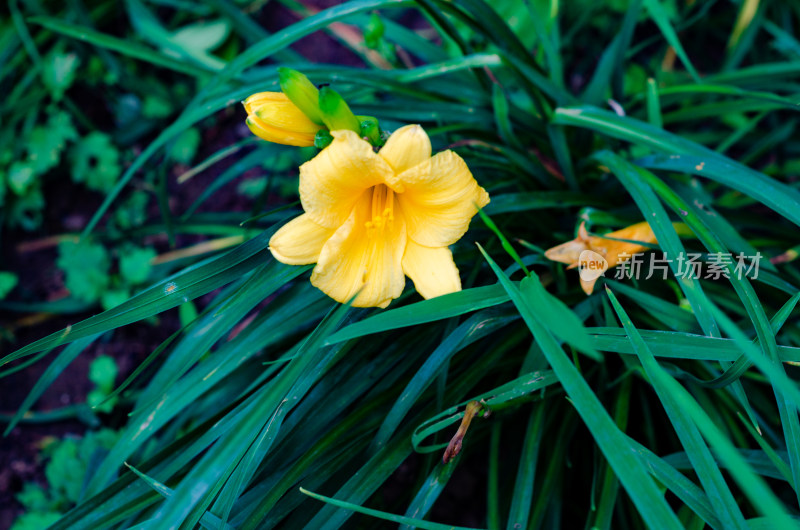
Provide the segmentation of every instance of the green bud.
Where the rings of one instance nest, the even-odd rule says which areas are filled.
[[[312,121],[319,125],[324,125],[319,106],[319,91],[316,87],[305,75],[298,71],[284,67],[278,68],[279,80],[282,92]]]
[[[328,130],[322,129],[317,132],[315,136],[314,142],[314,146],[319,149],[323,149],[332,143],[333,138]]]
[[[360,122],[353,113],[343,98],[336,91],[326,85],[319,90],[319,107],[321,111],[322,120],[329,130],[351,130],[360,134]]]
[[[356,116],[361,121],[360,126],[360,136],[367,139],[373,146],[380,146],[384,143],[382,139],[378,120],[376,118],[369,116]]]

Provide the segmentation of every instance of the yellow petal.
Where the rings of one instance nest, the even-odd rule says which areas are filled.
[[[379,152],[380,157],[387,161],[394,171],[398,174],[428,160],[431,156],[431,145],[429,137],[420,125],[407,125],[395,131],[389,138]]]
[[[446,247],[431,248],[420,245],[409,239],[406,247],[402,262],[404,273],[413,280],[416,290],[426,299],[454,292],[461,291],[461,286],[459,272],[454,262],[451,251]]]
[[[589,249],[588,243],[579,239],[576,239],[551,248],[545,251],[545,257],[550,260],[570,265],[577,264],[579,260],[580,253]]]
[[[593,291],[598,278],[594,278],[596,279],[588,280],[580,279],[581,288],[587,296],[592,294]]]
[[[251,131],[259,137],[268,141],[287,145],[304,146],[314,145],[315,133],[323,128],[312,121],[281,92],[261,92],[251,96],[243,103],[248,115],[247,124]]]
[[[248,117],[246,121],[247,126],[255,135],[268,142],[301,147],[314,146],[315,134],[306,134],[283,130],[272,127],[260,121],[256,118]]]
[[[244,104],[249,115],[255,115],[272,126],[278,128],[307,133],[315,133],[323,127],[310,120],[285,94],[278,92],[268,92],[254,95],[247,99]]]
[[[308,215],[303,214],[284,225],[271,238],[269,244],[269,250],[278,261],[291,265],[303,265],[317,262],[324,244],[333,235],[334,231],[320,226],[314,222]]]
[[[633,243],[609,240],[604,237],[607,237],[637,241],[641,241],[647,243],[658,243],[651,228],[647,222],[641,222],[607,234],[603,237],[595,236],[589,238],[588,243],[590,248],[596,252],[601,253],[608,261],[609,267],[613,267],[627,260],[634,254],[642,253],[648,251],[649,247]]]
[[[371,218],[372,192],[362,194],[346,221],[325,244],[311,278],[312,284],[340,303],[344,303],[358,293],[353,305],[357,307],[385,307],[402,293],[405,281],[401,262],[407,239],[404,221],[395,208],[394,221],[379,229],[374,228],[367,229],[365,225]]]
[[[394,187],[395,181],[392,170],[386,162],[373,151],[371,145],[351,130],[331,131],[334,138],[333,142],[315,157],[300,167],[300,182],[299,189],[301,202],[304,210],[314,221],[323,226],[333,229],[339,228],[347,221],[356,202],[365,190],[377,184],[385,184]]]
[[[405,190],[400,196],[400,205],[408,226],[408,237],[421,245],[432,247],[446,247],[456,242],[467,230],[471,219],[477,212],[477,207],[483,207],[490,202],[488,193],[476,182],[463,159],[452,151],[444,151],[434,156],[427,162],[421,163],[398,176]]]

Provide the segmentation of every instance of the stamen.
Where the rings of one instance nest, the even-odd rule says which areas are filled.
[[[380,230],[394,221],[393,211],[394,201],[394,191],[384,185],[380,184],[373,187],[371,210],[371,221],[366,221],[365,226],[370,236],[374,234],[376,230]]]
[[[372,209],[371,216],[373,220],[378,216],[378,206],[380,202],[380,185],[373,186]]]
[[[394,196],[394,191],[390,188],[386,187],[387,191],[386,197],[385,208],[383,212],[383,216],[387,218],[390,222],[394,220],[393,216]]]

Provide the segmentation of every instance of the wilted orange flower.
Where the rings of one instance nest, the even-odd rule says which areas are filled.
[[[655,235],[647,222],[641,222],[602,236],[590,236],[585,227],[585,222],[580,224],[578,238],[549,249],[545,252],[545,257],[553,261],[569,264],[568,270],[577,267],[581,264],[581,253],[587,250],[595,252],[603,257],[607,263],[607,268],[612,268],[630,259],[633,255],[647,251],[649,247],[639,244],[612,240],[607,238],[631,240],[649,244],[657,243]],[[581,277],[581,286],[587,295],[592,293],[597,278],[585,280]]]

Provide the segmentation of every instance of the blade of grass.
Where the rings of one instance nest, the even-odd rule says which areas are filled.
[[[335,499],[311,492],[301,487],[298,489],[304,494],[310,497],[329,504],[384,520],[426,530],[477,530],[472,528],[434,523],[409,517],[397,515],[373,509],[368,508],[355,504]]]
[[[481,249],[486,259],[520,312],[562,385],[612,467],[645,521],[648,525],[665,528],[682,528],[681,524],[658,490],[656,485],[633,454],[625,436],[618,428],[576,368],[566,357],[546,328],[539,322],[536,311],[530,301],[523,298],[519,290],[502,272],[490,257]],[[539,281],[535,276],[530,276],[530,281]]]
[[[680,421],[682,427],[691,428],[690,418],[694,425],[715,448],[720,457],[729,463],[728,468],[734,478],[756,508],[767,517],[778,528],[792,526],[791,519],[781,503],[766,484],[741,457],[732,443],[718,428],[686,390],[682,387],[663,370],[652,355],[630,320],[611,292],[607,289],[611,301],[652,383],[659,393],[665,407],[671,408],[674,414],[673,422]],[[724,493],[730,499],[710,497],[712,504],[716,506],[717,515],[728,518],[728,524],[736,524],[747,528],[739,510],[720,474],[717,479],[720,483],[721,490],[714,493]],[[706,472],[719,473],[718,468],[710,463],[704,465]],[[695,442],[689,441],[696,436],[685,431],[687,446],[695,446]],[[692,458],[700,457],[699,447],[695,447],[693,455],[687,447],[687,453]],[[712,477],[700,475],[702,480],[710,481]]]
[[[486,310],[472,316],[446,337],[415,373],[385,417],[372,442],[369,450],[372,455],[386,444],[420,396],[434,381],[436,377],[447,364],[451,357],[468,345],[504,327],[516,319],[516,315],[509,315],[507,311]]]
[[[154,65],[163,67],[201,79],[207,79],[214,71],[200,65],[193,64],[182,61],[156,51],[128,39],[123,39],[99,32],[91,28],[75,24],[56,18],[44,16],[35,16],[27,20],[33,24],[39,25],[57,33],[80,40],[89,44],[114,51],[133,58],[141,60]]]
[[[77,357],[82,352],[92,344],[100,335],[98,334],[80,339],[70,344],[61,351],[49,365],[30,391],[15,412],[4,431],[3,436],[7,436],[31,408],[41,396],[44,392],[55,380]]]
[[[543,434],[543,425],[545,408],[544,404],[534,404],[529,417],[528,425],[523,444],[522,452],[520,456],[506,528],[508,530],[513,530],[519,528],[527,528],[531,510],[540,446]]]
[[[698,428],[683,409],[679,406],[672,389],[662,382],[668,377],[647,348],[646,344],[641,338],[611,290],[606,286],[607,294],[630,339],[650,381],[670,420],[674,429],[686,451],[701,482],[708,495],[716,515],[724,528],[748,528],[744,517],[702,437]]]
[[[700,77],[688,57],[674,29],[670,23],[668,14],[659,0],[644,0],[644,5],[649,13],[650,17],[657,26],[669,44],[675,51],[692,77],[697,83],[701,82]]]
[[[381,312],[368,318],[350,325],[335,333],[327,339],[326,343],[331,344],[380,332],[446,319],[466,313],[499,305],[508,301],[508,297],[501,285],[494,285],[467,289],[461,291],[410,304],[406,306]]]

